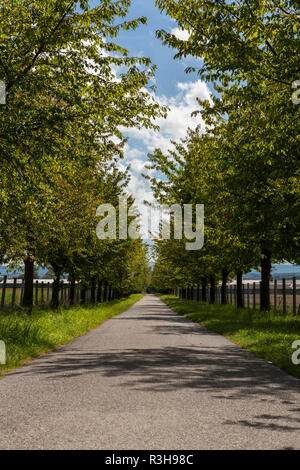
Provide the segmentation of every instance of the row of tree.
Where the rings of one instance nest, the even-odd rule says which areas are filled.
[[[216,283],[222,281],[222,302],[226,303],[225,286],[230,275],[237,277],[237,302],[242,307],[242,274],[253,268],[261,267],[261,310],[270,309],[270,275],[272,262],[300,263],[300,222],[299,107],[292,98],[294,82],[300,77],[299,64],[299,13],[296,1],[286,0],[271,1],[263,0],[223,2],[157,0],[158,7],[176,20],[180,29],[187,30],[190,39],[183,41],[165,31],[157,32],[164,44],[177,49],[176,57],[180,59],[189,55],[201,59],[200,78],[213,83],[215,92],[210,101],[199,101],[200,109],[206,127],[189,131],[185,139],[174,143],[167,155],[158,149],[149,157],[154,174],[151,181],[157,200],[165,204],[205,204],[205,245],[201,251],[185,251],[185,240],[158,241],[156,245],[157,257],[152,283],[156,289],[192,286],[202,282],[203,288],[210,282],[212,302]]]
[[[60,277],[67,272],[73,287],[78,280],[83,286],[110,285],[126,292],[142,290],[149,280],[147,251],[141,240],[99,240],[96,235],[96,209],[102,202],[117,205],[119,196],[125,194],[129,178],[127,170],[121,172],[119,163],[125,141],[120,131],[121,127],[154,127],[153,118],[165,115],[166,110],[159,107],[150,94],[150,86],[155,68],[147,58],[130,57],[129,52],[114,41],[121,30],[134,29],[145,22],[145,18],[126,21],[130,0],[111,0],[99,1],[97,6],[86,0],[33,1],[5,0],[0,5],[0,79],[6,85],[6,105],[0,106],[0,262],[17,266],[25,264],[24,306],[31,307],[33,302],[33,281],[35,264],[50,267],[54,275],[53,306],[58,305]],[[75,292],[71,289],[71,302]]]

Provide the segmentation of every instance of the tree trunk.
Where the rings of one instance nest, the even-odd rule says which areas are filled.
[[[80,302],[81,304],[85,304],[86,302],[86,297],[87,289],[86,285],[82,285],[81,287],[80,294]]]
[[[198,303],[200,300],[200,286],[201,285],[197,284],[197,296],[196,299]]]
[[[243,273],[240,271],[238,271],[237,274],[237,307],[239,308],[243,308],[244,304],[243,300],[242,285]]]
[[[54,278],[52,292],[52,297],[51,304],[52,308],[58,308],[59,304],[59,300],[60,284],[61,271],[57,268],[53,266],[52,266],[54,273]]]
[[[94,280],[92,281],[91,292],[91,303],[94,304],[96,303],[96,281]]]
[[[222,274],[222,278],[221,295],[221,301],[222,305],[226,305],[227,303],[226,289],[227,285],[229,272],[225,269],[223,269]]]
[[[203,278],[202,281],[202,299],[200,299],[204,302],[207,302],[207,283],[206,278]]]
[[[70,285],[69,301],[70,305],[74,305],[75,299],[75,291],[76,285],[75,280],[71,280]]]
[[[266,310],[270,310],[270,286],[271,264],[271,252],[266,249],[262,249],[261,272],[261,283],[260,306],[260,311]]]
[[[29,255],[24,261],[25,266],[24,279],[24,290],[22,306],[29,308],[32,308],[33,304],[33,300],[34,278],[34,261]]]
[[[106,283],[104,287],[103,297],[103,301],[106,302],[107,300],[108,293],[107,290],[108,292],[108,287]]]
[[[102,286],[100,282],[98,283],[97,298],[97,302],[100,303],[102,302]]]
[[[216,297],[216,284],[215,277],[216,276],[212,275],[210,277],[210,303],[215,303]]]

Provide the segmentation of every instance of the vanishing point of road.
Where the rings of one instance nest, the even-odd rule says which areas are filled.
[[[148,295],[125,313],[108,321],[95,330],[56,351],[49,353],[10,373],[0,383],[0,449],[147,449],[151,450],[218,449],[300,449],[300,381],[220,336],[176,314],[154,296]]]

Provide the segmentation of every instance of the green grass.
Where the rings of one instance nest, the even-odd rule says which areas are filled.
[[[292,343],[296,340],[300,340],[300,317],[294,317],[290,314],[284,315],[274,311],[261,313],[257,311],[245,309],[238,309],[233,306],[224,306],[192,301],[181,300],[177,297],[164,295],[160,297],[168,306],[181,315],[183,315],[192,321],[200,324],[215,332],[219,333],[242,347],[251,351],[258,356],[270,361],[275,365],[298,378],[300,378],[300,365],[294,365],[292,362],[292,355],[295,351],[292,347]]]
[[[127,298],[104,303],[96,306],[76,306],[68,308],[60,308],[59,310],[45,309],[35,309],[29,314],[20,309],[14,312],[0,312],[0,340],[4,341],[6,346],[6,365],[0,365],[0,378],[8,371],[20,366],[31,359],[48,351],[56,348],[71,341],[76,337],[80,336],[104,323],[107,320],[125,311],[142,298],[144,294],[135,294]]]

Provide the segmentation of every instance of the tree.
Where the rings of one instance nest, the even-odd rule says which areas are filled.
[[[84,177],[91,177],[94,182],[96,173],[103,175],[106,171],[117,172],[116,161],[121,156],[124,140],[119,128],[145,126],[155,128],[152,118],[165,115],[165,109],[159,107],[147,89],[155,69],[148,58],[129,57],[129,52],[114,42],[120,30],[136,29],[146,18],[116,23],[116,18],[125,18],[130,2],[126,1],[106,1],[91,9],[89,1],[29,2],[18,0],[14,3],[4,2],[1,8],[0,32],[2,40],[0,44],[0,79],[6,82],[7,96],[7,105],[0,109],[0,139],[2,184],[0,188],[1,219],[0,224],[2,247],[10,261],[23,259],[25,264],[25,280],[24,305],[32,306],[33,273],[34,260],[40,258],[51,264],[55,273],[55,286],[59,287],[59,278],[64,265],[69,263],[70,256],[64,252],[68,242],[67,226],[72,234],[80,214],[74,210],[74,221],[70,220],[73,208],[66,200],[67,195],[73,203],[79,191],[87,188],[76,174],[76,170]],[[102,197],[92,197],[92,191],[86,190],[94,205]],[[77,230],[76,251],[81,250]],[[116,77],[116,70],[122,66],[124,71]],[[14,37],[18,24],[18,39]],[[51,244],[52,248],[51,261],[49,256]],[[54,289],[55,296],[57,304],[57,289]]]
[[[188,41],[183,41],[164,31],[157,32],[164,44],[177,49],[176,59],[190,55],[204,59],[197,73],[204,79],[210,81],[218,80],[214,86],[219,95],[210,103],[200,102],[202,115],[213,136],[218,158],[216,163],[220,176],[218,180],[220,195],[226,203],[229,232],[244,246],[250,246],[255,251],[259,249],[262,272],[261,310],[270,309],[269,281],[272,260],[295,259],[299,246],[299,176],[297,149],[297,136],[299,132],[299,109],[291,101],[291,88],[299,73],[298,60],[299,49],[298,32],[299,19],[296,2],[288,0],[273,2],[263,0],[230,2],[210,2],[194,0],[188,2],[167,0],[157,0],[157,6],[177,21],[180,28],[188,30],[190,34]],[[238,266],[239,280],[241,272]]]

